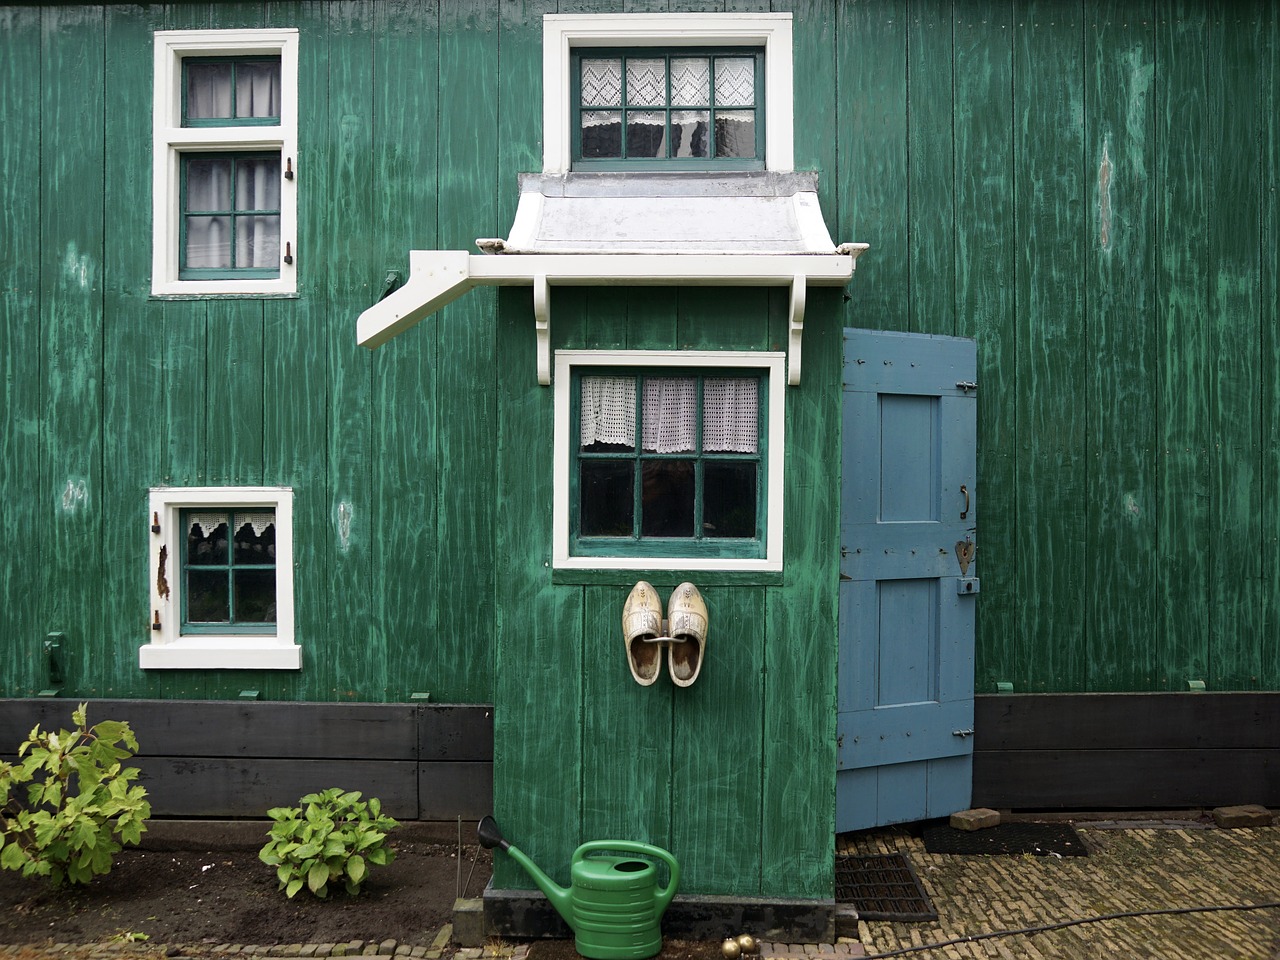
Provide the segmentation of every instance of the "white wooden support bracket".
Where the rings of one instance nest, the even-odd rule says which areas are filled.
[[[807,275],[797,273],[793,278],[790,285],[790,303],[788,327],[788,384],[794,386],[799,384],[801,379],[801,360],[803,325],[807,290]]]
[[[537,376],[539,385],[546,386],[551,384],[550,335],[550,302],[548,278],[545,274],[535,274],[532,279],[532,288],[535,325]]]

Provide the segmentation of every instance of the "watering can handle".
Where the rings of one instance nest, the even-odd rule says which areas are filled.
[[[649,856],[664,861],[668,867],[670,875],[668,885],[656,894],[659,914],[666,909],[676,891],[680,875],[680,867],[674,856],[664,849],[642,842],[615,840],[602,840],[584,843],[575,850],[572,859],[573,865],[584,859],[587,854],[597,851],[626,852]]]

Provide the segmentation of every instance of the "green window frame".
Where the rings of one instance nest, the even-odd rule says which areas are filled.
[[[278,56],[246,56],[242,57],[189,57],[182,60],[182,127],[250,126],[279,126],[281,121],[279,96],[282,58]],[[203,79],[213,79],[216,71],[224,76],[228,85],[227,116],[191,115],[193,87]],[[272,78],[277,98],[272,112],[256,114],[252,92],[255,80],[262,80]]]
[[[575,48],[571,60],[572,152],[574,169],[601,170],[752,170],[765,168],[764,50],[759,48],[674,47],[670,48]],[[689,76],[693,66],[705,60],[708,73],[694,82],[680,82],[680,76]]]
[[[276,152],[186,152],[181,155],[180,202],[179,279],[276,278],[280,276],[279,261],[281,209],[278,189],[280,154]],[[191,186],[193,166],[211,164],[226,165],[226,204],[205,204],[198,207],[197,191]],[[219,226],[220,248],[225,248],[223,262],[214,266],[192,266],[193,250],[201,245],[193,238],[201,236],[215,224]],[[253,167],[266,164],[267,180],[276,190],[274,204],[267,206],[252,205],[261,196],[246,189],[247,177],[253,180]],[[258,242],[270,244],[268,249],[274,251],[273,266],[250,266],[258,255],[255,251]]]
[[[277,629],[276,530],[275,509],[266,507],[240,508],[201,507],[181,510],[182,548],[181,635],[211,634],[275,634]],[[217,534],[226,525],[222,540]]]
[[[765,557],[767,521],[767,444],[768,374],[758,369],[719,368],[667,370],[575,367],[571,392],[572,465],[569,472],[570,554],[581,557],[616,557],[757,559]],[[716,381],[751,382],[755,390],[754,433],[752,450],[708,449],[708,385]],[[583,441],[583,384],[591,378],[634,382],[633,405],[633,443]],[[646,383],[661,389],[660,380],[693,382],[692,441],[685,449],[661,452],[646,437]]]

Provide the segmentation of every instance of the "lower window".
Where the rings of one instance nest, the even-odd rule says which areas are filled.
[[[555,525],[556,567],[602,568],[781,569],[781,468],[782,432],[781,358],[773,354],[668,353],[575,351],[557,353],[557,461]]]
[[[292,564],[292,492],[285,488],[236,488],[160,488],[151,490],[151,641],[140,649],[140,665],[144,668],[188,668],[298,669],[301,650],[294,644]]]

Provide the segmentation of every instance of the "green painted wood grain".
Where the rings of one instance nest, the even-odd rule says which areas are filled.
[[[47,546],[42,565],[42,617],[49,630],[64,630],[66,686],[93,694],[101,681],[92,657],[102,631],[101,597],[104,560],[99,549],[102,530],[102,390],[103,143],[105,137],[103,107],[104,20],[101,8],[44,7],[40,59],[40,264],[42,285],[40,311],[43,439],[40,474],[41,536]]]
[[[906,257],[909,297],[899,308],[905,313],[908,329],[916,332],[949,335],[956,334],[955,225],[955,180],[953,131],[955,110],[954,27],[952,4],[937,2],[920,7],[913,4],[906,14],[907,151],[910,159],[907,168]]]
[[[149,640],[149,585],[155,572],[148,569],[147,489],[164,475],[164,445],[156,441],[163,433],[164,385],[160,330],[162,311],[159,304],[149,300],[150,246],[136,241],[151,229],[150,116],[131,98],[113,92],[149,90],[152,80],[151,64],[135,52],[150,47],[153,31],[163,25],[155,10],[132,6],[112,6],[105,10],[105,131],[104,181],[109,184],[112,215],[105,219],[103,278],[103,554],[104,558],[103,627],[93,661],[101,677],[101,695],[109,697],[157,696],[164,689],[157,674],[138,669],[138,648]]]
[[[842,322],[838,290],[810,291],[806,314],[804,375],[800,385],[787,387],[786,408],[787,425],[784,587],[766,589],[764,662],[761,842],[762,894],[829,898],[833,891],[835,780],[836,623],[839,571],[839,488],[831,465],[839,464]]]
[[[859,259],[848,323],[864,329],[905,330],[908,325],[908,290],[910,254],[908,244],[908,133],[907,0],[855,0],[837,5],[839,43],[835,50],[835,79],[841,109],[835,111],[835,102],[819,97],[826,110],[800,111],[805,93],[814,94],[827,80],[827,72],[817,69],[797,71],[797,82],[803,75],[811,80],[806,92],[797,87],[797,142],[818,140],[830,127],[830,118],[835,116],[839,165],[834,168],[841,217],[836,241],[870,242],[871,249]],[[795,62],[828,63],[832,54],[818,46],[805,51],[809,59]]]
[[[356,650],[360,655],[335,657],[336,686],[339,697],[360,701],[380,701],[386,697],[388,661],[385,643],[380,642],[368,604],[372,586],[371,430],[372,354],[357,345],[352,334],[353,319],[378,296],[382,278],[367,256],[374,239],[373,225],[373,7],[365,3],[338,0],[327,7],[329,111],[327,157],[329,168],[328,216],[342,228],[326,230],[317,258],[324,266],[329,328],[327,367],[328,389],[328,472],[331,552],[328,570],[332,624],[329,641],[343,651]]]
[[[979,404],[978,447],[979,498],[978,569],[985,588],[977,608],[976,682],[979,690],[993,693],[999,681],[1013,682],[1018,690],[1027,690],[1036,637],[1018,629],[1015,587],[1017,520],[1014,477],[1016,412],[1011,401],[1016,383],[1015,272],[1015,183],[1013,103],[1013,6],[1006,0],[981,4],[966,3],[955,8],[955,101],[956,267],[957,335],[975,337],[978,353]]]
[[[441,403],[434,374],[441,355],[431,320],[375,351],[373,357],[373,559],[374,579],[370,614],[388,651],[388,697],[395,700],[423,691],[444,702],[459,699],[453,678],[431,652],[442,622],[448,623],[438,591],[422,590],[422,585],[446,580],[448,568],[436,547],[439,462],[436,441]],[[424,132],[434,130],[438,105],[434,79],[438,74],[438,11],[436,3],[399,2],[376,8],[375,37],[373,243],[374,266],[408,274],[407,251],[436,247],[436,139]],[[476,656],[489,645],[477,644]]]
[[[40,259],[34,255],[30,238],[39,237],[41,205],[39,140],[40,112],[31,106],[40,102],[41,13],[36,7],[0,8],[0,123],[6,134],[0,141],[0,323],[0,449],[0,523],[16,546],[0,569],[0,596],[6,598],[0,613],[0,631],[6,639],[0,645],[0,687],[6,696],[32,696],[49,683],[40,644],[50,627],[42,615],[42,583],[31,575],[44,564],[43,511],[47,502],[40,474],[42,435],[40,358],[42,350]]]
[[[1163,640],[1158,651],[1158,689],[1185,690],[1187,681],[1208,676],[1210,653],[1210,567],[1206,548],[1210,534],[1208,444],[1210,388],[1206,365],[1209,270],[1203,251],[1188,246],[1187,224],[1208,222],[1213,201],[1208,190],[1203,158],[1214,152],[1209,123],[1217,105],[1207,96],[1209,77],[1206,47],[1210,26],[1203,7],[1191,4],[1172,4],[1159,9],[1155,78],[1158,194],[1162,201],[1156,217],[1160,255],[1156,274],[1161,306],[1159,316],[1162,329],[1159,392],[1159,432],[1163,462],[1157,475],[1160,538],[1157,594]]]
[[[1016,284],[1017,336],[1017,392],[1013,398],[1017,427],[1016,483],[1018,628],[1036,639],[1036,658],[1030,669],[1032,692],[1078,689],[1086,674],[1083,627],[1079,614],[1084,602],[1084,532],[1079,511],[1086,495],[1084,441],[1085,411],[1090,401],[1085,392],[1084,291],[1080,268],[1087,220],[1083,108],[1083,24],[1079,3],[1030,3],[1015,29],[1014,78],[1018,272]]]
[[[667,849],[672,848],[673,792],[673,744],[692,731],[673,727],[673,685],[667,680],[665,660],[659,681],[647,688],[636,683],[629,672],[620,621],[629,586],[576,587],[564,592],[582,594],[582,758],[581,835],[584,839],[615,838],[651,843]],[[659,590],[664,607],[670,590]]]
[[[1263,611],[1262,637],[1280,636],[1280,502],[1280,335],[1280,265],[1275,258],[1263,257],[1261,264],[1262,344],[1261,353],[1264,366],[1262,419],[1263,459],[1262,553]],[[1265,19],[1269,54],[1263,61],[1261,92],[1263,99],[1262,117],[1275,118],[1280,110],[1280,19],[1274,7],[1269,7]],[[1280,200],[1275,189],[1265,191],[1262,203],[1262,250],[1280,250]],[[1262,141],[1265,163],[1265,174],[1273,185],[1280,175],[1280,124],[1266,123]],[[1280,689],[1280,643],[1264,644],[1259,688],[1266,690]]]
[[[205,411],[206,415],[205,474],[211,485],[257,485],[263,481],[263,428],[266,385],[264,378],[263,300],[212,300],[207,307],[207,364],[205,376]]]
[[[1209,225],[1211,265],[1206,359],[1210,357],[1211,504],[1210,573],[1214,587],[1210,628],[1213,639],[1208,683],[1211,689],[1257,689],[1263,653],[1261,571],[1262,543],[1261,409],[1262,399],[1260,271],[1261,211],[1263,196],[1260,143],[1265,116],[1258,82],[1266,49],[1266,31],[1257,29],[1257,10],[1216,9],[1209,36],[1208,64],[1211,90],[1218,91],[1221,101],[1211,116],[1210,135],[1217,147],[1210,168],[1212,204]]]
[[[1119,0],[1097,3],[1097,14],[1086,27],[1086,113],[1090,207],[1087,313],[1085,323],[1092,361],[1088,365],[1086,447],[1088,456],[1087,569],[1090,586],[1086,598],[1087,688],[1098,692],[1149,689],[1155,680],[1155,653],[1159,644],[1154,567],[1149,561],[1157,549],[1159,528],[1155,501],[1157,460],[1156,377],[1160,332],[1156,322],[1156,145],[1154,123],[1155,11],[1151,4],[1141,7]]]

